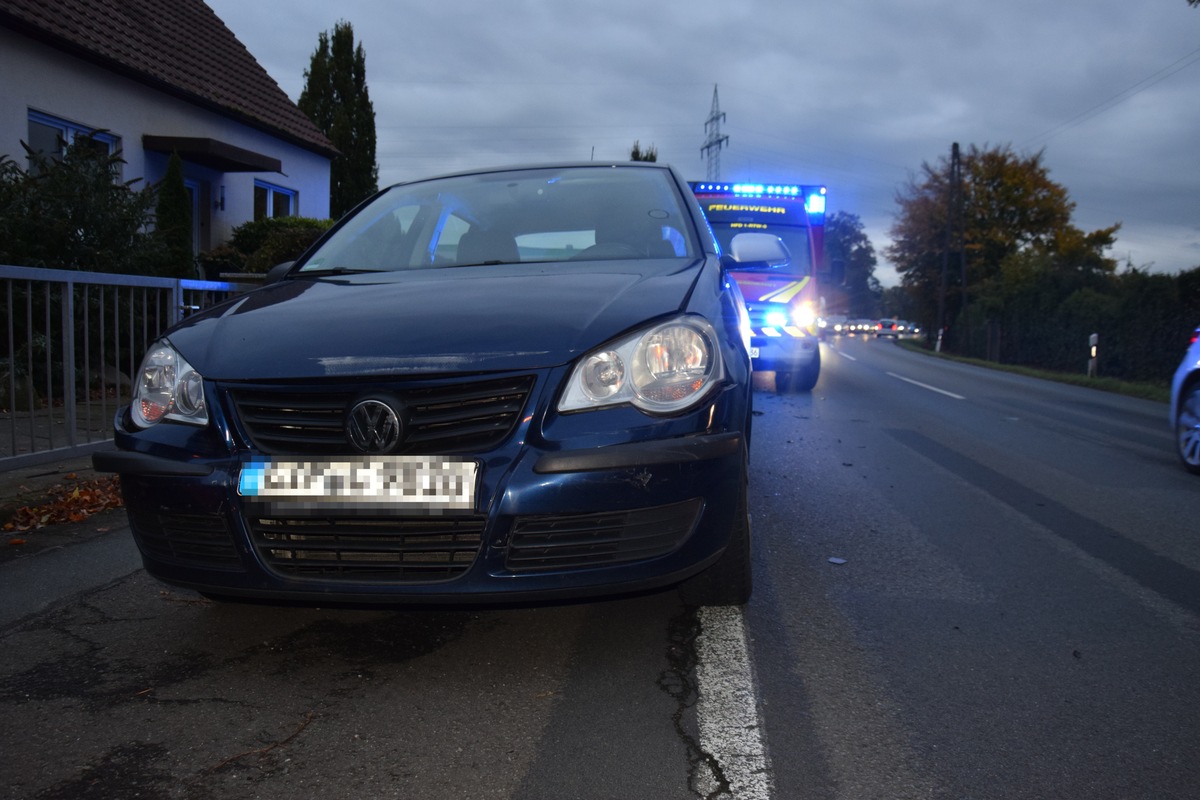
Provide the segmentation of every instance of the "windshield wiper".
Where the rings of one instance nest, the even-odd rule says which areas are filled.
[[[351,275],[368,273],[383,272],[383,270],[343,267],[336,267],[332,268],[307,270],[309,269],[302,269],[295,274],[298,276],[316,276],[321,277],[332,276]]]

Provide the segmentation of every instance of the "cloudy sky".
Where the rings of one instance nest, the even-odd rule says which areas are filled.
[[[381,185],[468,167],[560,160],[625,159],[636,140],[694,180],[707,177],[701,150],[716,85],[728,144],[720,153],[720,179],[826,184],[831,208],[860,216],[881,259],[877,275],[886,286],[896,281],[883,255],[896,212],[895,193],[926,163],[948,155],[952,145],[1009,146],[1022,155],[1042,151],[1052,179],[1065,186],[1076,205],[1073,224],[1086,231],[1122,222],[1112,256],[1155,271],[1176,272],[1200,265],[1200,10],[1181,0],[909,0],[900,4],[868,0],[605,0],[444,0],[434,3],[394,3],[375,0],[206,0],[294,101],[320,34],[347,20],[365,51],[369,92],[375,108]]]

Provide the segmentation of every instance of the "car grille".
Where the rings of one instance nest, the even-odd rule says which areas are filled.
[[[371,386],[394,393],[404,408],[404,436],[397,453],[433,453],[446,454],[487,451],[502,442],[515,428],[534,381],[531,375],[505,379],[430,386]],[[349,451],[344,422],[348,406],[363,394],[361,387],[341,387],[333,391],[300,387],[235,389],[230,392],[240,422],[255,448],[265,454],[326,455],[343,454]]]
[[[397,581],[415,583],[448,580],[460,575],[470,568],[480,550],[486,519],[482,514],[466,517],[442,518],[256,518],[250,520],[251,537],[257,552],[267,566],[277,573],[292,577],[334,578],[363,582]]]
[[[702,506],[700,498],[653,508],[584,515],[517,518],[514,522],[505,566],[512,572],[571,569],[610,566],[653,558],[672,552],[688,537],[696,525]]]
[[[243,571],[243,565],[239,556],[226,517],[221,514],[168,514],[152,513],[130,513],[131,529],[140,548],[145,554],[158,561],[214,569]]]

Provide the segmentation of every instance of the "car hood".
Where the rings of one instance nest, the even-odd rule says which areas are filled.
[[[206,378],[214,380],[267,380],[379,374],[508,371],[561,365],[645,320],[682,310],[705,261],[661,260],[649,261],[493,266],[289,279],[263,288],[188,319],[167,336],[186,360]]]

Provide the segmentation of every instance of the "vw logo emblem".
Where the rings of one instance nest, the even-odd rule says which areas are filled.
[[[365,453],[387,453],[395,449],[401,440],[402,427],[400,419],[396,411],[390,404],[378,399],[366,399],[356,404],[349,412],[346,423],[346,434],[351,444],[359,451]]]

